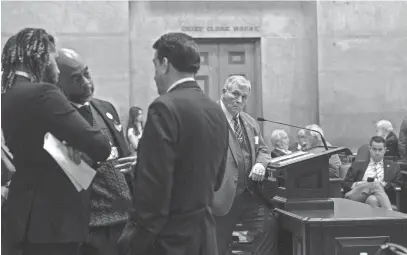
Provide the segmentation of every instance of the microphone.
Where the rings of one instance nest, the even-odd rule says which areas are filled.
[[[263,122],[268,122],[283,125],[297,128],[306,130],[315,132],[319,134],[321,138],[322,142],[324,146],[327,151],[329,150],[325,140],[323,136],[319,131],[311,129],[309,129],[302,127],[289,124],[279,122],[275,121],[268,120],[261,117],[258,117],[257,120]]]

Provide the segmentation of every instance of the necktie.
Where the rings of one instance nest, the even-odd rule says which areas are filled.
[[[89,105],[85,105],[81,107],[78,110],[79,113],[87,120],[89,124],[93,126],[93,117],[91,109]]]
[[[380,171],[381,165],[380,163],[375,163],[376,178],[380,181],[384,180],[383,179],[383,172]]]
[[[243,133],[239,123],[238,117],[237,115],[233,117],[233,121],[235,134],[241,144],[243,141]]]

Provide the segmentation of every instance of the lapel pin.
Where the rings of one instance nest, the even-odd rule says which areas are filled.
[[[108,111],[106,114],[106,115],[109,119],[113,120],[113,118],[112,113],[111,115]]]
[[[117,131],[118,130],[120,133],[122,129],[122,125],[120,124],[114,123],[114,125]]]

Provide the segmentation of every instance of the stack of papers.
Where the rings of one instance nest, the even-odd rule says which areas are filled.
[[[50,154],[59,165],[69,178],[77,190],[79,192],[83,190],[87,190],[96,174],[96,171],[90,167],[87,163],[81,160],[80,164],[77,164],[69,158],[68,154],[68,150],[66,146],[60,141],[50,133],[46,133],[44,137],[44,144],[43,148]]]

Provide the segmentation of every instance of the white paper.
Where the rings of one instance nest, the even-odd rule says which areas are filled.
[[[82,160],[79,165],[74,162],[70,159],[68,155],[68,151],[67,147],[50,133],[46,133],[44,137],[44,148],[55,160],[66,174],[73,184],[78,191],[78,192],[84,189],[88,189],[96,173],[96,171],[90,167],[87,163]]]

